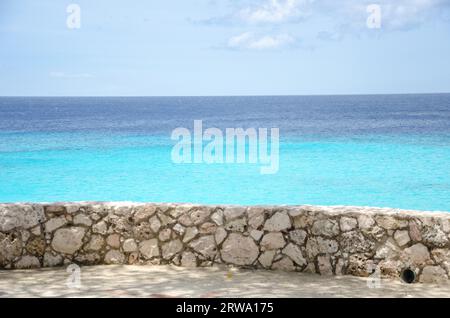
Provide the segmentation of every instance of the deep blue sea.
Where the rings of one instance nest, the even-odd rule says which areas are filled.
[[[214,204],[295,204],[375,206],[425,210],[439,210],[450,211],[450,94],[415,95],[247,97],[118,97],[68,98],[0,97],[0,202],[106,201],[188,202]],[[192,129],[194,120],[202,120],[204,128],[280,128],[279,172],[275,174],[262,175],[259,164],[175,164],[171,158],[171,151],[176,141],[170,139],[171,131],[179,126]]]

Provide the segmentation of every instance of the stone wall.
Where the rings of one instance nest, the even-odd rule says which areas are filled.
[[[64,203],[60,204],[0,204],[0,268],[5,269],[59,266],[74,263],[83,265],[106,264],[172,264],[184,266],[209,266],[220,263],[242,267],[319,273],[325,275],[347,275],[365,276],[376,275],[398,277],[403,269],[409,268],[417,274],[417,280],[421,282],[438,282],[447,280],[450,273],[450,213],[420,212],[387,209],[351,207],[280,206],[266,207],[210,206],[163,204],[112,203]]]

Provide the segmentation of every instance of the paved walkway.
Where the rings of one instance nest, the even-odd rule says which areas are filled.
[[[369,288],[370,283],[367,279],[347,276],[343,277],[326,277],[310,274],[292,273],[268,271],[257,271],[229,270],[225,268],[196,268],[192,269],[170,266],[118,266],[94,266],[81,268],[81,286],[76,284],[77,280],[70,280],[74,276],[67,272],[66,268],[27,270],[0,271],[0,297],[450,297],[450,285],[430,285],[418,284],[408,285],[398,281],[382,280],[380,288]]]

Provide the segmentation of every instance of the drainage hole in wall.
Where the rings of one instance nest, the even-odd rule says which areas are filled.
[[[415,273],[412,269],[408,268],[405,268],[401,273],[401,278],[405,283],[410,284],[414,282],[416,278],[416,274]]]

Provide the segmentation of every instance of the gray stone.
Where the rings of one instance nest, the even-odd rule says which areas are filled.
[[[202,234],[211,234],[215,232],[217,228],[217,226],[215,223],[207,222],[200,225],[199,226],[199,232]]]
[[[22,242],[26,243],[30,237],[31,235],[29,231],[25,230],[21,230],[20,233],[22,241]]]
[[[195,267],[197,266],[197,262],[196,257],[192,252],[184,252],[181,257],[181,266],[186,267]]]
[[[211,220],[217,224],[218,226],[222,226],[223,224],[223,212],[222,210],[218,210],[218,211],[212,214],[211,216]]]
[[[106,264],[123,264],[125,261],[125,255],[119,251],[118,250],[114,250],[112,249],[106,253],[104,260]]]
[[[153,215],[156,213],[156,206],[144,205],[146,206],[138,207],[137,206],[136,211],[133,216],[133,219],[135,223],[140,223],[146,221]]]
[[[269,250],[262,253],[258,260],[259,260],[260,264],[265,268],[270,268],[272,264],[276,251],[274,250]]]
[[[102,263],[102,259],[101,254],[96,252],[91,252],[93,253],[88,253],[78,254],[75,258],[74,260],[79,263],[85,265],[95,265],[101,263]]]
[[[176,224],[175,226],[174,224],[173,231],[176,233],[181,236],[185,233],[185,227],[180,224]]]
[[[308,263],[307,262],[303,256],[302,252],[299,247],[291,243],[289,243],[283,250],[282,252],[298,265],[301,266],[305,265]]]
[[[434,224],[431,226],[427,226],[423,227],[422,232],[422,238],[423,242],[429,245],[435,246],[438,247],[443,247],[447,245],[449,241],[449,240],[445,232],[441,230],[439,224]]]
[[[430,254],[427,248],[427,247],[420,243],[418,243],[402,251],[401,260],[408,265],[422,266],[428,263],[430,259]]]
[[[289,237],[291,241],[299,245],[303,245],[305,242],[307,236],[307,232],[303,230],[299,229],[295,230],[293,230],[289,232]]]
[[[400,228],[404,228],[408,226],[408,221],[404,220],[400,220],[392,216],[388,216],[385,215],[381,216],[377,216],[375,219],[378,225],[387,230],[395,230]]]
[[[92,227],[92,232],[95,233],[102,234],[102,235],[106,234],[107,230],[107,225],[105,221],[101,221],[97,223]]]
[[[195,238],[198,233],[198,229],[195,227],[190,227],[186,228],[185,234],[183,238],[183,242],[186,243],[190,241],[194,238]]]
[[[383,278],[384,277],[398,278],[400,275],[404,265],[401,261],[392,259],[385,259],[387,260],[383,260],[379,263],[378,267]]]
[[[178,219],[178,221],[181,225],[186,226],[192,226],[193,224],[193,220],[192,222],[191,218],[189,214],[182,214]]]
[[[307,228],[311,227],[314,221],[314,217],[311,216],[305,213],[303,213],[294,217],[294,227],[297,228]]]
[[[85,229],[81,227],[72,227],[70,228],[64,228],[56,230],[54,237],[51,243],[52,248],[56,251],[66,254],[72,254],[79,250],[83,243],[83,238],[85,234]]]
[[[323,219],[315,222],[314,223],[311,230],[314,235],[318,235],[322,236],[331,237],[335,236],[340,233],[339,232],[339,226],[337,222],[338,221],[327,219]]]
[[[264,218],[264,214],[260,214],[248,219],[248,223],[249,227],[253,228],[254,229],[258,229],[263,225],[265,217]]]
[[[209,235],[207,236],[203,236],[191,242],[189,245],[193,250],[210,259],[213,259],[217,252],[217,250],[214,237],[213,235]]]
[[[442,268],[438,266],[425,266],[420,276],[420,282],[425,283],[447,283],[448,275],[447,277],[446,271]]]
[[[349,257],[348,265],[346,273],[351,275],[363,277],[368,277],[372,272],[373,265],[373,261],[369,260],[364,254],[354,254]]]
[[[220,227],[216,230],[215,236],[216,244],[218,244],[222,243],[225,238],[226,238],[227,234],[227,233],[224,228]]]
[[[78,214],[74,217],[73,222],[76,225],[84,225],[90,227],[92,224],[92,220],[87,216],[83,214]]]
[[[118,234],[112,234],[108,236],[106,240],[107,244],[111,247],[117,249],[120,247],[120,235]]]
[[[300,209],[296,207],[289,207],[288,210],[288,214],[292,217],[296,217],[303,214],[304,212],[304,210],[300,208]]]
[[[26,245],[26,249],[29,254],[40,257],[43,256],[45,251],[46,245],[45,239],[42,237],[33,237]]]
[[[410,238],[407,230],[397,230],[394,235],[394,238],[399,246],[403,246],[409,243],[410,242]]]
[[[281,248],[285,246],[285,241],[282,233],[278,232],[272,232],[265,235],[264,236],[260,244],[262,249],[265,250],[269,250]]]
[[[67,210],[66,210],[65,206],[58,204],[54,204],[46,206],[45,207],[45,212],[51,214],[57,215],[66,213]]]
[[[439,264],[442,267],[448,272],[446,273],[450,273],[450,250],[441,248],[439,249],[434,249],[431,253],[433,260],[434,258],[435,264]]]
[[[323,256],[318,256],[317,261],[319,272],[322,275],[333,275],[333,270],[330,258],[331,257],[327,256],[321,255]]]
[[[356,219],[351,217],[342,217],[340,220],[340,225],[341,231],[345,232],[350,231],[356,228],[358,224]]]
[[[244,207],[227,207],[226,209],[225,207],[224,214],[225,218],[227,221],[235,219],[240,217],[243,216],[246,210]]]
[[[134,239],[129,238],[124,241],[122,245],[123,250],[125,253],[129,253],[134,252],[138,250],[138,248],[137,244]]]
[[[139,253],[137,252],[133,252],[129,254],[128,259],[128,264],[133,264],[137,263],[137,262],[139,258]]]
[[[90,251],[97,251],[101,250],[104,246],[105,242],[102,236],[98,235],[92,235],[90,240],[86,247],[87,250]]]
[[[386,233],[386,230],[385,230],[379,226],[375,225],[373,227],[361,230],[363,234],[369,237],[370,238],[375,240],[379,242],[383,239]]]
[[[397,246],[392,238],[389,238],[385,243],[378,248],[374,257],[377,259],[384,259],[388,260],[396,258],[400,255],[401,251],[401,249]]]
[[[346,267],[347,263],[343,258],[339,258],[336,263],[335,270],[335,275],[340,276],[344,274],[344,271]]]
[[[409,235],[412,241],[417,242],[421,242],[422,240],[421,225],[419,221],[413,220],[409,222]]]
[[[359,215],[357,219],[358,219],[358,224],[360,229],[364,230],[369,229],[373,227],[375,223],[374,219],[370,216],[366,215]]]
[[[70,214],[74,214],[78,212],[79,212],[82,207],[80,204],[72,203],[67,203],[69,204],[65,204],[65,208],[67,213]]]
[[[168,241],[170,239],[172,232],[169,228],[168,228],[161,230],[159,234],[159,240],[165,242],[163,241]]]
[[[161,249],[162,251],[162,257],[165,259],[169,259],[171,258],[178,253],[183,249],[183,246],[181,241],[177,239],[164,244],[163,244]]]
[[[315,264],[312,262],[310,262],[303,270],[302,272],[312,274],[317,274],[315,273],[319,274],[316,271]]]
[[[277,232],[289,229],[292,225],[291,226],[291,221],[287,213],[288,212],[277,212],[273,215],[266,221],[264,226],[264,230],[271,232]]]
[[[158,244],[158,240],[156,239],[152,239],[141,242],[139,245],[139,250],[142,255],[143,255],[145,259],[150,259],[156,257],[160,255]]]
[[[43,262],[43,266],[46,267],[52,267],[62,265],[63,261],[63,257],[60,255],[54,255],[50,252],[46,252],[44,255]]]
[[[257,217],[262,216],[264,220],[265,209],[262,207],[252,206],[254,207],[248,207],[247,212],[248,218],[251,219]],[[261,221],[261,223],[260,226],[262,223]]]
[[[22,243],[21,239],[17,236],[13,234],[6,234],[0,233],[0,266],[5,266],[16,258],[21,255],[22,249]]]
[[[134,235],[134,238],[140,241],[142,241],[150,239],[155,237],[155,235],[150,223],[144,222],[133,227],[132,231]],[[159,221],[160,220],[156,219],[157,221],[152,224],[154,224],[153,228],[155,229]]]
[[[248,216],[248,226],[253,229],[260,229],[262,226],[264,222],[265,218],[265,213],[263,208],[255,207],[250,207],[247,212]]]
[[[160,213],[158,213],[158,216],[161,222],[161,225],[164,227],[168,225],[174,224],[176,221],[176,220],[167,215]]]
[[[176,218],[176,219],[183,215],[185,215],[195,206],[191,204],[184,204],[182,205],[176,206],[175,208],[171,210],[169,214],[172,216],[170,217]]]
[[[227,231],[236,232],[245,232],[247,228],[246,220],[243,218],[239,219],[237,219],[230,221],[226,223],[225,228]]]
[[[150,229],[156,234],[159,230],[161,226],[161,223],[159,219],[155,216],[151,218],[150,218],[149,222],[150,226]]]
[[[36,206],[21,204],[0,204],[0,232],[8,232],[16,228],[28,229],[35,226],[45,221],[46,219],[42,206]]]
[[[253,263],[257,258],[259,253],[258,247],[255,243],[252,238],[243,236],[243,235],[236,233],[231,233],[228,237],[224,242],[222,246],[221,253],[222,258],[225,262],[237,265],[249,265]]]
[[[61,217],[56,217],[48,220],[45,224],[45,231],[46,233],[50,233],[59,228],[67,224],[68,223],[66,218],[64,217],[66,216],[59,216]]]
[[[19,261],[15,263],[15,268],[19,269],[34,268],[38,268],[40,267],[40,263],[38,258],[34,256],[30,256],[26,255],[27,256],[23,256]]]
[[[442,219],[438,222],[441,224],[442,228],[442,230],[446,233],[450,233],[450,219]]]
[[[278,261],[277,261],[272,264],[272,268],[273,270],[288,271],[293,271],[296,269],[292,260],[286,257],[285,257]]]
[[[351,232],[346,232],[341,235],[340,245],[343,252],[352,253],[361,253],[372,252],[375,247],[375,243],[365,238],[360,232],[356,231],[349,231]]]
[[[259,241],[262,236],[265,233],[262,231],[257,230],[253,230],[250,232],[250,236],[256,241]]]
[[[265,213],[263,208],[254,207],[250,207],[248,210],[248,224],[250,228],[255,229],[261,229],[259,228],[263,225],[265,218]]]
[[[30,231],[33,235],[37,236],[41,235],[42,231],[41,233],[41,226],[39,225],[35,227],[30,230]]]
[[[442,248],[438,248],[431,251],[431,255],[437,264],[438,263],[450,262],[450,250]]]
[[[313,259],[319,254],[333,254],[337,252],[339,247],[337,241],[329,239],[325,239],[321,237],[313,237],[309,239],[308,238],[306,245],[306,253],[308,257],[308,258]]]
[[[200,208],[193,210],[190,214],[191,221],[196,225],[203,223],[209,216],[211,212],[208,208],[204,207],[206,208]]]
[[[136,204],[129,205],[125,203],[117,202],[119,203],[116,203],[112,206],[110,206],[111,210],[114,215],[121,216],[127,216],[131,214],[132,212],[136,207],[132,208]]]

